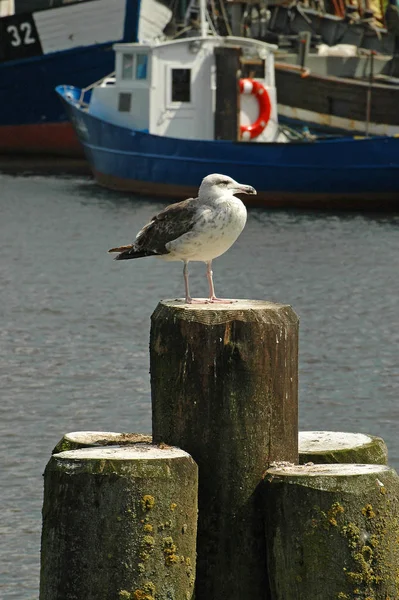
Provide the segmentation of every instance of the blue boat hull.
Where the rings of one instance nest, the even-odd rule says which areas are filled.
[[[212,172],[221,172],[254,186],[258,191],[258,196],[245,198],[252,203],[273,206],[329,206],[366,209],[399,208],[399,138],[385,137],[363,139],[337,138],[312,142],[286,143],[250,143],[219,141],[198,141],[161,137],[115,125],[92,116],[81,109],[76,101],[81,91],[65,86],[56,89],[63,99],[67,111],[82,144],[96,179],[107,187],[144,193],[159,193],[176,198],[195,193],[202,178]]]
[[[81,148],[61,103],[54,91],[60,80],[60,72],[67,81],[75,82],[80,88],[103,77],[114,69],[114,57],[111,43],[106,45],[81,48],[47,55],[24,60],[16,67],[14,63],[7,63],[0,65],[0,136],[0,151],[4,153],[32,153],[72,155],[81,154]]]
[[[84,87],[104,77],[114,70],[114,58],[113,43],[120,41],[132,41],[136,40],[139,14],[139,0],[126,0],[125,11],[125,26],[122,38],[105,43],[89,45],[0,63],[0,153],[22,154],[29,153],[74,156],[83,152],[64,110],[63,106],[54,90],[61,80],[65,80],[78,87]]]

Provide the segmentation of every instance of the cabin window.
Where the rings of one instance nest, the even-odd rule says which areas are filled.
[[[146,54],[136,54],[136,63],[135,76],[136,80],[145,80],[147,77],[147,71],[148,55]]]
[[[133,77],[133,68],[134,56],[130,54],[123,54],[122,57],[122,79],[132,79]]]
[[[129,93],[121,93],[119,94],[118,103],[118,111],[121,112],[130,112],[131,106],[131,94]]]
[[[189,69],[174,68],[172,71],[172,102],[190,102],[191,100],[190,91],[191,93],[191,70]]]

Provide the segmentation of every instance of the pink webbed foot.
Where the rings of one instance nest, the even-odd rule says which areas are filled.
[[[211,297],[206,301],[209,303],[223,303],[230,304],[235,302],[235,300],[227,299],[222,299],[215,297]]]
[[[189,297],[185,299],[185,303],[188,304],[206,304],[210,301],[209,300],[203,299],[197,299]]]

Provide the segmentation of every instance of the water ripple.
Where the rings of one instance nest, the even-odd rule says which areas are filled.
[[[0,486],[2,513],[0,599],[37,600],[38,588],[42,490],[42,473],[50,453],[64,432],[85,429],[150,432],[151,425],[148,346],[150,316],[160,297],[180,297],[184,291],[181,265],[149,259],[121,265],[112,261],[106,251],[110,246],[130,241],[138,229],[167,202],[148,201],[101,190],[88,179],[24,178],[1,176],[2,216],[0,223],[0,305],[3,311],[0,332],[0,434],[2,440]],[[252,210],[247,226],[237,244],[214,264],[216,291],[227,297],[261,298],[291,304],[300,316],[300,428],[362,431],[383,436],[389,447],[391,464],[399,468],[399,445],[397,434],[399,383],[398,357],[399,239],[399,216],[313,213]],[[198,296],[207,293],[204,265],[191,266],[192,290]]]

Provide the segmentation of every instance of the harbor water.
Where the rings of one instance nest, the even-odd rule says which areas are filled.
[[[184,290],[181,264],[154,259],[114,262],[106,249],[132,241],[139,228],[168,201],[143,199],[99,189],[89,178],[17,177],[2,175],[0,179],[0,312],[1,316],[0,339],[0,503],[1,507],[0,600],[38,600],[43,471],[52,449],[65,432],[80,430],[151,432],[148,344],[150,317],[160,299],[182,297]],[[291,304],[300,317],[300,429],[364,432],[383,437],[388,445],[390,464],[399,470],[399,437],[397,431],[399,416],[399,215],[280,211],[250,210],[247,226],[236,244],[213,264],[216,293],[221,297],[262,299]],[[189,271],[193,296],[206,296],[205,265],[193,264]]]

